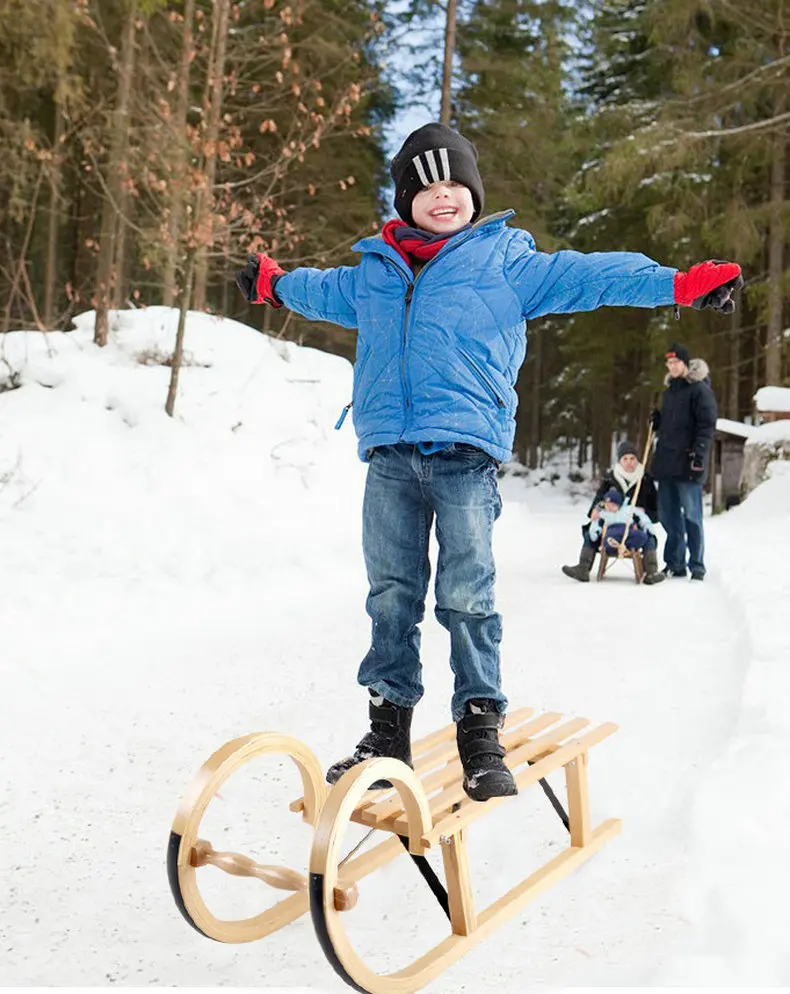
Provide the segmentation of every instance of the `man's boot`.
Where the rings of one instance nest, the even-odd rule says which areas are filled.
[[[664,573],[659,570],[657,553],[657,549],[646,549],[643,554],[644,574],[643,583],[647,585],[652,585],[663,581],[666,577]]]
[[[335,784],[347,770],[360,763],[371,758],[386,757],[397,758],[412,767],[410,732],[414,707],[401,707],[387,700],[381,695],[369,690],[370,699],[369,706],[370,731],[366,733],[357,745],[352,755],[332,765],[326,773],[326,781],[331,784]],[[388,780],[378,780],[371,785],[370,789],[385,789],[393,786]]]
[[[562,566],[562,570],[565,575],[582,582],[588,582],[596,553],[596,549],[585,544],[581,550],[578,564],[574,566]]]
[[[457,722],[457,745],[464,772],[463,787],[468,796],[476,801],[484,801],[490,798],[517,794],[517,788],[512,774],[503,761],[505,751],[499,742],[498,731],[504,722],[504,716],[498,713],[495,701],[488,699],[476,699],[467,702],[465,715]]]

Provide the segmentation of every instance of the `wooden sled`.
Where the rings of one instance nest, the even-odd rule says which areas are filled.
[[[619,541],[615,547],[607,547],[606,542],[606,533],[607,527],[605,523],[602,530],[599,553],[599,562],[597,580],[604,579],[606,572],[614,562],[630,560],[633,564],[635,582],[639,585],[642,581],[645,573],[642,549],[628,549],[621,547]]]
[[[588,718],[564,719],[560,712],[536,713],[529,707],[510,712],[500,739],[520,791],[539,783],[569,832],[569,846],[481,912],[475,908],[466,843],[467,827],[510,798],[473,802],[464,792],[453,723],[413,744],[414,770],[395,759],[372,759],[351,769],[331,789],[324,783],[321,769],[313,753],[297,739],[269,732],[234,739],[216,751],[197,773],[181,801],[171,831],[167,859],[169,881],[178,909],[192,926],[206,936],[224,942],[245,942],[266,936],[310,910],[317,937],[332,967],[353,989],[374,994],[405,994],[423,987],[532,900],[586,860],[622,829],[620,819],[608,819],[593,829],[590,823],[587,770],[589,749],[618,730],[612,722],[589,728]],[[300,771],[304,794],[289,806],[314,828],[308,878],[292,869],[258,864],[242,854],[217,852],[199,834],[202,816],[221,785],[247,761],[270,752],[289,755]],[[408,850],[449,919],[449,935],[407,967],[390,974],[376,974],[360,959],[346,936],[341,913],[356,904],[360,880]],[[218,920],[204,903],[198,884],[199,870],[208,864],[234,875],[256,877],[270,886],[293,893],[256,917],[233,921]],[[339,848],[349,821],[385,832],[389,838],[354,858],[342,858]],[[568,809],[567,814],[544,777],[564,767]],[[428,849],[440,848],[446,880],[446,891],[424,856]],[[368,786],[382,777],[394,784],[392,789],[371,791]]]

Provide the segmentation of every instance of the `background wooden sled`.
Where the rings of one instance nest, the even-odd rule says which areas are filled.
[[[599,562],[597,576],[597,580],[602,580],[610,566],[619,560],[624,561],[630,560],[633,564],[635,583],[641,583],[645,573],[642,549],[626,549],[618,544],[616,548],[606,546],[606,535],[607,527],[604,523],[602,531],[599,552]]]
[[[509,713],[501,739],[520,792],[539,783],[569,832],[569,846],[484,910],[475,909],[466,843],[468,826],[510,798],[473,802],[464,792],[453,723],[413,744],[414,770],[394,759],[372,759],[351,769],[330,790],[315,756],[300,740],[274,733],[262,733],[232,740],[215,752],[197,773],[181,801],[171,831],[167,859],[169,881],[175,901],[185,919],[201,934],[223,942],[244,942],[263,937],[310,911],[319,942],[334,970],[354,989],[372,994],[402,994],[418,990],[554,883],[578,866],[622,830],[620,819],[608,819],[593,829],[590,823],[587,770],[589,749],[618,730],[612,722],[591,728],[588,718],[564,719],[560,712],[535,713],[531,707]],[[303,795],[289,806],[315,828],[307,877],[290,868],[262,865],[239,853],[219,852],[198,834],[204,813],[222,784],[246,762],[268,753],[286,754],[295,762],[302,779]],[[449,918],[449,936],[405,968],[386,976],[372,972],[355,952],[343,928],[342,912],[356,904],[360,880],[408,850]],[[218,920],[206,906],[198,885],[198,874],[207,865],[234,875],[255,877],[274,888],[291,892],[288,897],[258,916],[236,921]],[[349,821],[388,833],[387,839],[359,856],[342,858],[339,849]],[[544,777],[564,767],[568,814]],[[441,849],[446,880],[446,890],[424,857],[428,849]],[[382,777],[393,783],[393,789],[370,791],[369,785]]]

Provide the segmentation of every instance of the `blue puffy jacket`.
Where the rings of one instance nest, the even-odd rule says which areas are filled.
[[[661,266],[640,253],[537,253],[532,235],[505,223],[515,212],[507,211],[484,218],[455,236],[415,275],[395,249],[378,236],[365,238],[353,247],[363,254],[358,266],[321,270],[303,267],[277,279],[276,292],[285,305],[312,320],[326,320],[358,331],[352,403],[361,459],[374,447],[404,442],[465,443],[479,447],[501,462],[511,459],[517,401],[515,382],[526,353],[526,320],[544,315],[592,310],[605,305],[651,307],[672,304],[675,269]]]

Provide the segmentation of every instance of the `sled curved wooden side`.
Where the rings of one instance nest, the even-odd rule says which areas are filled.
[[[267,754],[285,754],[293,760],[300,773],[304,792],[303,817],[310,824],[316,824],[328,791],[317,759],[311,750],[296,738],[275,733],[258,733],[232,740],[215,751],[199,770],[185,792],[172,825],[167,855],[168,877],[175,901],[185,919],[202,934],[222,942],[249,942],[267,935],[299,917],[309,909],[307,881],[303,874],[285,867],[262,866],[236,853],[217,853],[208,841],[198,837],[201,820],[211,800],[229,777],[247,762]],[[206,905],[198,887],[197,869],[206,865],[213,865],[234,875],[255,877],[278,889],[294,891],[292,895],[257,916],[235,921],[220,920],[213,915]]]
[[[521,792],[564,766],[568,798],[569,847],[480,913],[475,910],[465,835],[466,827],[510,798],[497,798],[481,804],[470,800],[462,789],[460,764],[454,762],[449,749],[439,739],[419,758],[415,756],[415,772],[395,759],[372,759],[348,771],[333,788],[318,819],[310,859],[310,908],[317,936],[332,967],[351,988],[370,994],[408,994],[423,987],[537,896],[587,859],[622,829],[619,819],[608,819],[592,830],[590,824],[587,777],[588,750],[617,730],[611,722],[576,736],[590,721],[579,717],[557,724],[558,713],[540,715],[525,722],[532,709],[523,709],[502,741],[507,750],[506,759]],[[337,870],[340,841],[350,821],[374,826],[409,839],[409,851],[416,856],[437,845],[441,848],[446,876],[451,931],[447,938],[405,968],[386,975],[377,974],[366,965],[352,947],[332,898],[339,881]],[[372,800],[367,787],[380,778],[391,780],[396,790],[380,800]]]

